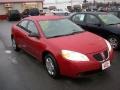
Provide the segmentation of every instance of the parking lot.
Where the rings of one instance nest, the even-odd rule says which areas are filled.
[[[14,51],[13,50],[11,46],[10,33],[12,32],[10,32],[12,24],[16,23],[17,22],[0,21],[0,90],[114,90],[120,90],[120,85],[119,87],[120,81],[120,77],[119,79],[120,73],[120,50],[114,52],[114,59],[111,67],[107,70],[103,72],[100,72],[92,76],[86,77],[82,77],[74,79],[68,78],[66,77],[62,77],[56,80],[52,79],[47,73],[43,65],[31,56],[24,52],[25,51],[20,51],[19,53]]]

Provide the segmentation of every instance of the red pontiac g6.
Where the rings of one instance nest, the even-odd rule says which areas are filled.
[[[89,32],[85,31],[81,28],[70,21],[69,20],[59,16],[32,16],[22,20],[15,25],[12,26],[12,30],[11,34],[12,44],[14,50],[18,51],[22,49],[30,54],[39,60],[44,62],[46,69],[48,73],[51,77],[55,78],[60,75],[64,75],[70,77],[77,77],[83,74],[83,73],[100,70],[104,70],[111,66],[111,62],[113,55],[113,51],[111,47],[109,42],[102,38],[96,35]]]

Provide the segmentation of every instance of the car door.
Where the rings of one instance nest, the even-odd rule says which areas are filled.
[[[27,50],[32,56],[37,57],[39,56],[42,49],[41,50],[42,46],[42,43],[41,45],[40,38],[41,40],[39,32],[35,24],[35,22],[30,20],[28,23],[27,30],[28,28],[29,34],[26,38],[26,42]],[[36,36],[32,36],[32,34],[34,35],[38,35]]]
[[[99,18],[95,15],[89,14],[87,14],[85,19],[85,23],[84,28],[85,29],[91,32],[101,36],[102,35],[104,31],[102,23]]]
[[[27,35],[28,35],[27,27],[28,23],[28,20],[22,20],[21,22],[17,24],[17,30],[16,31],[17,37],[15,37],[17,42],[18,42],[19,47],[25,50],[26,49],[26,45],[25,44],[26,40],[25,40]]]

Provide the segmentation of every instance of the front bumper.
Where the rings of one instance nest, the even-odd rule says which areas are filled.
[[[61,75],[64,75],[70,77],[78,77],[82,75],[83,75],[83,73],[89,72],[102,70],[102,62],[103,64],[102,60],[101,62],[94,59],[96,58],[92,58],[94,57],[90,54],[91,55],[86,55],[89,57],[90,61],[74,61],[66,60],[61,57],[61,59],[59,63],[59,66]],[[109,55],[109,58],[106,60],[104,61],[110,60],[108,61],[112,62],[113,56],[113,51],[111,51]]]

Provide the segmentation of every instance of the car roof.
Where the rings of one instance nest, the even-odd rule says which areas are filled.
[[[110,12],[120,12],[120,10],[109,10],[111,11],[107,11]]]
[[[77,13],[94,14],[94,15],[98,15],[98,14],[107,14],[107,12],[77,12],[76,15]],[[75,14],[75,13],[74,13]]]
[[[28,19],[37,21],[46,20],[53,20],[66,18],[63,16],[54,16],[50,15],[52,16],[31,16],[24,19]]]

